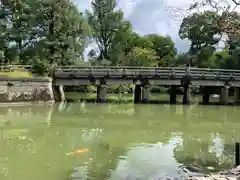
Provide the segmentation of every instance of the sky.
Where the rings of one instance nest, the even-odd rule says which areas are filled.
[[[162,35],[169,35],[175,43],[176,47],[179,52],[183,52],[188,51],[189,46],[190,42],[187,40],[181,40],[178,35],[179,26],[183,17],[182,10],[181,13],[177,13],[176,9],[184,9],[188,8],[192,1],[193,0],[118,0],[118,7],[121,8],[124,13],[126,19],[130,20],[132,24],[134,31],[142,35],[150,33],[156,33]],[[91,0],[73,0],[81,11],[91,8]]]

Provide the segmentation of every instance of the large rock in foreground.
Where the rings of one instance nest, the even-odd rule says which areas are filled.
[[[137,180],[135,179],[142,180],[240,180],[240,166],[228,171],[218,172],[220,173],[205,174],[198,172],[192,172],[187,168],[180,167],[180,168],[176,170],[176,173],[172,174],[165,174],[162,172],[155,172],[151,174],[146,177],[139,177],[131,171],[122,172],[118,173],[120,175],[115,175],[117,174],[113,172],[113,176],[109,179],[112,180]],[[87,175],[87,167],[76,167],[78,168],[74,168],[72,173],[70,176],[70,180],[85,180],[88,178]]]
[[[227,171],[223,171],[218,173],[212,174],[206,175],[208,174],[206,174],[202,176],[197,177],[195,176],[190,176],[186,179],[191,180],[240,180],[240,166],[237,167],[231,170]]]

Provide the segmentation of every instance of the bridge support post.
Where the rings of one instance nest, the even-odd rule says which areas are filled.
[[[186,105],[190,104],[191,92],[191,90],[189,86],[184,86],[183,89],[184,91],[182,104],[185,105]]]
[[[141,85],[135,85],[134,96],[134,103],[136,104],[141,103],[142,93],[142,89]]]
[[[61,98],[61,102],[64,102],[66,100],[64,91],[63,86],[64,85],[60,85],[59,88],[59,90]]]
[[[150,86],[146,85],[144,87],[143,85],[142,92],[142,103],[148,103],[149,101],[150,90]]]
[[[240,88],[237,88],[237,86],[234,90],[234,102],[235,104],[239,104],[240,102]]]
[[[54,96],[55,101],[60,102],[64,102],[66,100],[65,95],[63,88],[63,85],[58,85],[60,86],[53,86],[53,90]]]
[[[176,104],[177,93],[176,92],[176,86],[171,86],[170,89],[170,104]]]
[[[102,103],[106,102],[107,87],[107,85],[98,85],[97,90],[97,101],[98,103]]]
[[[209,104],[210,96],[210,91],[209,87],[203,87],[203,92],[202,101],[203,105],[208,105]]]
[[[228,103],[229,90],[229,86],[223,86],[225,87],[221,88],[220,99],[220,103],[224,105],[227,105]]]

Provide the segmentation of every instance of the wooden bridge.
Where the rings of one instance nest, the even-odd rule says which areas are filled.
[[[97,85],[97,102],[106,102],[107,85],[135,85],[134,99],[135,103],[147,103],[149,100],[150,90],[152,86],[160,86],[169,87],[170,91],[170,103],[175,105],[176,101],[177,91],[180,87],[183,89],[183,104],[189,104],[192,87],[200,87],[203,98],[202,100],[204,104],[208,104],[210,95],[214,93],[218,90],[220,94],[220,98],[219,100],[221,104],[228,104],[229,88],[234,89],[236,104],[240,99],[240,70],[215,69],[180,67],[144,67],[122,66],[118,67],[108,66],[54,66],[49,69],[53,82],[54,90],[56,95],[56,99],[65,100],[63,89],[64,86],[76,86]],[[21,68],[30,70],[32,68],[30,65],[26,66],[13,65],[9,66],[4,66],[0,69],[3,71],[12,71],[15,69],[21,69]]]
[[[119,67],[107,66],[97,66],[93,67],[85,66],[55,66],[52,71],[53,82],[55,86],[70,86],[93,85],[98,85],[98,93],[97,100],[100,102],[105,101],[106,91],[107,85],[130,85],[132,84],[136,86],[135,91],[135,103],[147,103],[149,99],[149,94],[151,86],[166,86],[170,88],[170,100],[171,104],[176,104],[176,90],[179,86],[183,88],[183,104],[189,104],[191,86],[192,87],[203,87],[203,103],[208,104],[211,93],[210,88],[221,88],[220,99],[220,103],[227,104],[228,102],[229,87],[235,87],[235,100],[238,101],[239,97],[238,89],[240,88],[240,70],[215,69],[174,67],[131,67],[123,66]]]

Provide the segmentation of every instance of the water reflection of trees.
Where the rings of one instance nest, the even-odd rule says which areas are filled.
[[[109,179],[111,175],[111,170],[112,172],[115,168],[116,169],[117,164],[120,157],[125,154],[125,147],[117,146],[113,146],[112,148],[109,144],[105,143],[99,143],[93,149],[91,153],[91,160],[88,165],[88,178],[91,179],[98,179],[100,180]]]
[[[204,137],[200,136],[191,137],[184,133],[182,137],[183,141],[180,145],[179,143],[174,150],[174,156],[179,163],[189,166],[192,166],[197,167],[201,170],[205,171],[209,171],[209,167],[214,168],[215,172],[224,169],[228,169],[232,167],[233,165],[233,158],[231,155],[233,154],[232,150],[233,144],[224,144],[223,142],[223,147],[218,146],[217,148],[214,148],[215,143],[213,143],[213,138],[210,133]]]
[[[210,134],[203,137],[201,136],[194,136],[190,137],[186,134],[183,134],[182,137],[183,141],[176,144],[173,150],[174,156],[178,163],[185,165],[183,166],[197,167],[204,172],[209,171],[209,167],[214,168],[214,171],[219,171],[223,169],[228,169],[232,167],[233,163],[232,159],[233,151],[233,144],[222,144],[222,150],[220,145],[214,149],[214,145],[217,144],[212,142],[215,137]],[[116,167],[120,157],[124,156],[126,153],[126,147],[122,146],[114,146],[112,147],[108,144],[98,142],[93,149],[91,153],[91,160],[88,166],[88,175],[89,179],[109,179],[111,175],[111,171],[113,171]],[[164,141],[165,145],[170,139],[174,139],[173,138],[172,134],[160,134],[166,136],[164,139],[160,139],[160,142]],[[224,139],[222,142],[224,143]]]
[[[25,123],[36,123],[36,121],[45,123],[45,120],[50,121],[51,121],[51,116],[53,104],[27,104],[27,105],[3,106],[0,109],[0,127],[2,123],[3,124],[5,124],[7,122],[8,125],[11,124]]]

